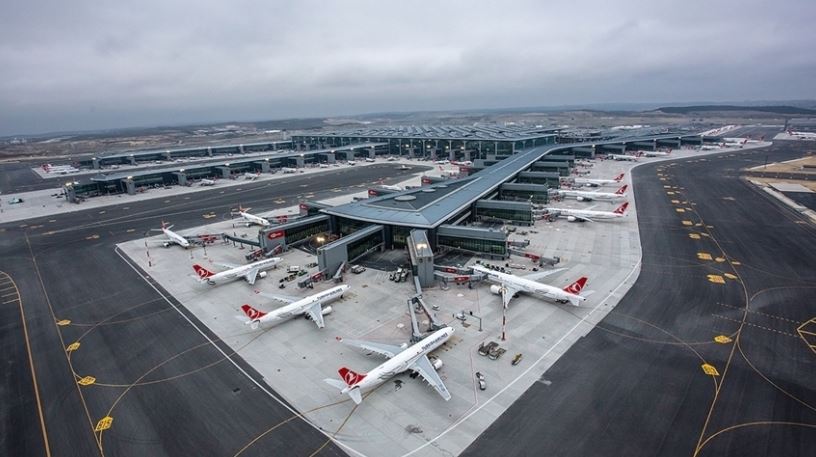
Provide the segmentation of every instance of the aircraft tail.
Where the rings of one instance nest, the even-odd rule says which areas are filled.
[[[614,179],[614,181],[619,182],[624,178],[625,174],[626,173],[619,173]]]
[[[204,280],[214,275],[214,273],[199,265],[200,264],[195,264],[194,263],[193,268],[198,275],[200,279]]]
[[[628,207],[629,203],[627,202],[623,202],[618,208],[613,211],[614,214],[617,214],[624,215]]]
[[[628,184],[625,184],[614,193],[618,195],[623,195],[626,191],[628,188]]]
[[[366,373],[360,374],[355,372],[345,367],[341,367],[338,371],[342,379],[347,385],[349,387],[353,386],[361,381],[366,377]]]
[[[586,277],[580,277],[577,281],[563,288],[564,291],[569,293],[575,295],[579,294],[586,284],[589,278]]]
[[[260,318],[267,314],[267,313],[261,311],[254,308],[247,304],[243,304],[241,308],[250,320],[255,320]]]

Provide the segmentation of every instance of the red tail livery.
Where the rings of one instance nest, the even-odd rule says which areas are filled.
[[[628,188],[628,184],[624,185],[615,192],[615,194],[622,195],[625,193]]]
[[[619,182],[623,179],[625,174],[623,173],[621,173],[615,177],[614,180],[614,181]]]
[[[582,277],[573,283],[567,286],[563,290],[566,292],[573,294],[579,294],[584,287],[588,279],[587,277]]]
[[[210,277],[214,275],[214,273],[199,265],[194,263],[193,267],[195,271],[201,279],[205,279]]]
[[[366,374],[359,374],[345,367],[341,367],[338,372],[345,383],[349,386],[353,386],[360,382],[365,378]]]
[[[248,319],[254,320],[259,319],[267,314],[254,308],[247,304],[244,304],[241,308],[245,314],[250,318]]]
[[[623,202],[618,208],[613,211],[613,213],[623,215],[628,207],[629,203],[627,202]]]

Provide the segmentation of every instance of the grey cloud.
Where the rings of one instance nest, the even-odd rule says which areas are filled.
[[[346,114],[374,111],[546,105],[625,101],[729,100],[815,97],[816,56],[810,50],[816,39],[816,5],[810,0],[757,1],[626,1],[512,2],[458,1],[384,2],[370,1],[318,2],[239,1],[235,2],[108,2],[80,0],[72,2],[36,1],[7,4],[0,21],[0,134],[174,123]]]

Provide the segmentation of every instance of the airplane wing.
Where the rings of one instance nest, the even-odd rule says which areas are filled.
[[[317,326],[317,327],[321,329],[325,327],[322,310],[322,305],[318,302],[314,304],[306,310],[306,313]]]
[[[527,275],[521,276],[525,279],[534,280],[532,281],[537,281],[545,277],[558,272],[564,270],[564,268],[557,268],[559,269],[548,270],[544,270],[536,272],[533,272]]]
[[[399,346],[371,342],[359,340],[351,340],[343,339],[342,342],[348,345],[360,348],[369,353],[376,353],[388,359],[403,351],[403,348]]]
[[[269,299],[277,301],[284,304],[289,304],[302,299],[301,297],[298,297],[280,294],[274,294],[261,292],[259,295]]]
[[[254,285],[256,279],[258,274],[259,270],[258,268],[254,268],[246,272],[244,276],[244,277],[250,285]]]
[[[225,263],[215,263],[215,264],[224,268],[231,269],[237,268],[239,266],[237,265]]]
[[[443,399],[447,401],[450,400],[451,396],[449,392],[428,358],[427,355],[422,355],[414,364],[409,367],[409,369],[417,373],[442,396]]]
[[[507,284],[503,284],[502,290],[502,294],[503,306],[507,308],[511,299],[519,292],[519,290]]]

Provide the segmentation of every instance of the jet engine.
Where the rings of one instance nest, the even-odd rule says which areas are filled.
[[[497,285],[491,285],[490,288],[490,292],[497,295],[501,295],[502,294],[502,290],[501,286]]]
[[[267,277],[267,273],[266,271],[262,271],[258,273],[258,277],[261,278],[265,278]]]
[[[333,310],[331,306],[326,306],[322,308],[321,313],[323,316],[330,314]],[[305,319],[310,320],[311,320],[309,314],[305,313],[304,314]]]

